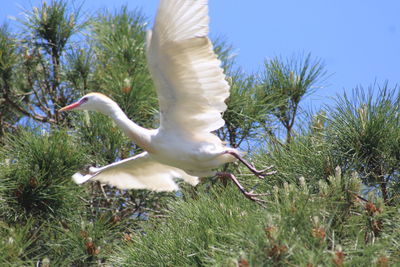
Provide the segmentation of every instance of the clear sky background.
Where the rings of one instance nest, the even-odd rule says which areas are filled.
[[[284,57],[289,57],[296,53],[306,53],[311,52],[314,57],[319,57],[325,62],[327,71],[331,76],[324,82],[325,87],[317,92],[308,99],[308,103],[317,105],[331,102],[327,99],[345,90],[347,91],[359,85],[367,87],[375,82],[381,84],[387,80],[392,87],[400,82],[400,0],[246,0],[210,0],[211,36],[223,35],[235,48],[238,55],[238,62],[248,73],[260,70],[264,59],[280,55]],[[123,5],[127,5],[130,9],[141,8],[148,17],[152,26],[159,0],[85,0],[83,10],[90,14],[104,8],[111,10],[118,9]],[[34,6],[39,6],[40,0],[0,0],[0,22],[9,21],[9,17],[20,17],[21,7],[30,9]]]

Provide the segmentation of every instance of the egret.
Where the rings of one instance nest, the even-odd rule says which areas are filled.
[[[259,195],[246,191],[233,174],[225,172],[218,172],[214,170],[223,164],[240,160],[256,175],[261,178],[271,173],[265,173],[266,170],[259,171],[243,159],[238,150],[226,146],[213,132],[224,125],[222,114],[227,107],[224,101],[228,98],[230,88],[208,36],[208,0],[161,0],[157,13],[153,29],[147,32],[146,47],[148,67],[155,84],[159,103],[160,125],[158,129],[146,129],[131,121],[116,103],[108,97],[100,93],[90,93],[75,102],[59,110],[87,110],[100,112],[112,118],[125,134],[145,152],[99,168],[90,167],[87,174],[76,173],[73,178],[76,183],[80,184],[92,179],[123,189],[146,189],[156,191],[173,191],[179,189],[173,178],[179,178],[194,186],[198,183],[199,177],[216,176],[231,179],[246,197],[260,203]]]

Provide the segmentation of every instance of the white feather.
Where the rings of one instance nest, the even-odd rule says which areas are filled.
[[[162,0],[160,6],[153,31],[148,34],[147,55],[149,68],[155,82],[160,105],[161,121],[160,131],[176,132],[180,134],[184,133],[187,137],[197,140],[208,141],[219,145],[220,140],[210,133],[224,125],[221,113],[226,110],[225,100],[229,95],[229,87],[219,61],[213,51],[212,44],[207,37],[208,31],[208,9],[206,0]]]
[[[99,168],[91,169],[92,173],[94,171],[96,172],[92,174],[84,175],[77,173],[73,176],[74,181],[79,184],[83,183],[89,180],[96,180],[102,183],[111,185],[121,189],[147,189],[155,191],[174,191],[179,189],[173,178],[180,178],[193,185],[198,184],[198,178],[187,174],[183,171],[173,167],[162,164],[152,159],[152,158],[146,151],[133,157]]]

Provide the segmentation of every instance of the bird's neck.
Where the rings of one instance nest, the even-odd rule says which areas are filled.
[[[151,143],[152,131],[142,127],[130,120],[124,112],[118,107],[113,108],[113,112],[111,112],[110,116],[123,131],[126,135],[134,141],[134,143],[144,150],[151,152],[152,148]]]

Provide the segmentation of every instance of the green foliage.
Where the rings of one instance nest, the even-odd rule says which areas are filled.
[[[5,83],[10,80],[10,79],[12,75],[12,69],[16,61],[17,61],[15,47],[13,39],[8,29],[8,26],[9,25],[5,24],[0,27],[0,71],[2,83]],[[6,87],[6,84],[1,85]]]
[[[14,73],[13,68],[15,67],[17,60],[17,53],[14,38],[9,31],[8,26],[9,25],[5,24],[0,27],[0,139],[6,131],[11,130],[13,124],[18,118],[12,111],[10,106],[6,105],[7,99],[11,96],[9,96],[12,85],[14,81]]]
[[[33,241],[34,235],[38,233],[38,229],[32,231],[32,227],[33,221],[29,220],[25,225],[9,225],[0,220],[0,236],[2,237],[2,241],[0,244],[0,264],[3,266],[22,266],[26,265],[30,261],[26,258],[27,254],[36,253],[37,248],[31,247]]]
[[[109,118],[104,115],[96,113],[89,114],[88,112],[84,112],[82,115],[77,117],[77,133],[80,138],[80,141],[85,148],[88,154],[92,155],[91,161],[95,160],[94,164],[101,165],[111,163],[120,158],[125,158],[129,156],[131,148],[131,144],[128,139]]]
[[[68,63],[65,71],[67,80],[76,91],[80,93],[87,91],[89,89],[88,87],[93,75],[93,67],[92,65],[94,61],[94,56],[92,50],[79,49],[75,50],[70,50],[66,57]],[[78,96],[76,94],[76,99]]]
[[[217,135],[222,139],[227,141],[231,147],[244,149],[247,147],[249,151],[251,147],[250,142],[257,143],[257,138],[260,132],[269,128],[268,114],[276,104],[271,97],[265,95],[261,86],[255,75],[248,75],[242,69],[237,66],[233,51],[233,47],[221,38],[218,38],[213,41],[214,49],[220,60],[230,86],[230,95],[226,102],[228,107],[223,116],[226,125],[217,131]]]
[[[344,256],[343,263],[350,266],[370,265],[376,262],[381,256],[386,256],[394,262],[400,259],[395,247],[390,250],[384,249],[387,244],[394,244],[399,241],[399,231],[393,227],[393,221],[386,220],[398,211],[389,208],[381,209],[381,204],[363,203],[350,192],[359,188],[358,178],[342,177],[338,169],[335,175],[329,178],[329,183],[320,181],[317,192],[312,193],[304,179],[300,179],[299,186],[285,183],[283,187],[276,187],[269,190],[270,194],[267,198],[267,208],[265,209],[249,201],[237,194],[236,187],[216,188],[209,194],[200,190],[195,198],[171,202],[166,219],[153,222],[146,222],[142,231],[120,246],[110,261],[117,266],[130,266],[135,265],[156,266],[237,266],[246,262],[253,266],[306,266],[307,264],[327,266],[335,266],[334,261],[341,262],[342,251]],[[368,237],[373,235],[382,237],[371,242]],[[374,228],[378,223],[380,228]]]
[[[354,90],[352,98],[344,94],[343,97],[338,97],[336,107],[330,113],[328,132],[327,136],[328,142],[333,145],[332,152],[336,157],[341,159],[342,165],[349,169],[356,169],[365,184],[369,186],[379,186],[383,197],[387,203],[391,202],[390,198],[398,192],[388,192],[388,184],[391,184],[392,189],[398,187],[400,169],[399,160],[400,147],[399,143],[400,137],[400,120],[398,111],[400,106],[400,95],[397,88],[391,89],[385,84],[375,95],[372,87],[367,94],[361,87]]]
[[[69,216],[70,212],[77,203],[78,197],[80,193],[76,188],[71,187],[72,183],[69,177],[73,174],[74,170],[79,166],[84,157],[83,151],[67,133],[63,131],[47,132],[34,132],[26,130],[20,130],[17,135],[11,136],[7,139],[6,144],[1,151],[1,158],[7,162],[4,167],[0,177],[6,184],[7,189],[2,192],[3,198],[7,200],[2,209],[1,217],[8,222],[26,221],[33,216],[37,218],[48,219]]]
[[[269,150],[269,154],[263,154],[257,155],[258,160],[260,165],[263,166],[273,165],[277,172],[277,174],[272,177],[269,182],[281,184],[284,181],[289,182],[293,182],[300,177],[305,177],[308,181],[312,181],[316,186],[319,180],[327,179],[328,176],[334,174],[334,169],[338,164],[337,159],[332,157],[329,143],[315,135],[311,134],[303,135],[295,137],[289,144],[283,145],[274,143],[269,146],[264,148],[264,150]]]
[[[262,78],[262,84],[265,94],[269,96],[277,104],[272,111],[272,115],[276,117],[286,130],[286,140],[288,144],[291,140],[293,127],[297,116],[299,112],[299,105],[305,96],[310,94],[315,91],[317,83],[322,81],[326,73],[324,63],[319,59],[312,60],[310,53],[305,58],[301,57],[293,57],[285,60],[280,57],[276,57],[264,63],[265,69]]]
[[[41,8],[34,7],[32,11],[25,12],[26,20],[22,21],[26,28],[34,34],[34,38],[40,42],[40,46],[46,49],[48,54],[52,55],[57,58],[59,58],[60,54],[64,49],[68,41],[77,29],[76,25],[79,12],[70,12],[67,7],[67,2],[63,0],[52,0],[48,6],[46,2],[43,2]]]
[[[95,266],[105,261],[113,251],[115,244],[122,240],[124,236],[122,232],[124,231],[114,217],[106,214],[93,221],[89,221],[84,217],[78,217],[73,220],[67,219],[58,224],[50,225],[49,229],[43,229],[42,232],[46,241],[43,248],[43,256],[47,256],[51,260],[51,264],[55,266],[86,266],[91,265]]]
[[[132,239],[122,245],[113,260],[114,264],[119,266],[140,265],[150,265],[158,262],[166,266],[184,266],[213,264],[219,260],[228,256],[232,253],[229,248],[235,243],[234,249],[239,249],[237,240],[245,236],[257,236],[263,233],[262,227],[256,223],[262,210],[249,201],[243,201],[242,197],[238,195],[236,190],[224,190],[213,188],[219,192],[210,194],[200,191],[195,199],[180,200],[172,202],[167,219],[153,222],[152,224],[143,226],[142,234],[138,233],[133,235]],[[243,243],[250,247],[252,241],[244,239]]]
[[[109,13],[99,14],[95,19],[92,25],[93,52],[95,53],[97,61],[96,62],[92,88],[106,94],[115,100],[128,115],[132,119],[141,125],[149,127],[154,127],[154,112],[157,105],[157,101],[151,78],[147,66],[145,55],[145,19],[139,11],[129,12],[125,6],[122,9],[114,14]]]
[[[84,24],[79,21],[79,10],[70,10],[64,0],[53,0],[48,5],[45,1],[38,7],[34,7],[32,11],[24,11],[24,20],[20,20],[23,29],[22,34],[16,35],[12,40],[12,47],[1,47],[3,55],[7,56],[7,71],[4,69],[0,96],[4,105],[16,115],[23,116],[35,122],[58,124],[64,123],[65,117],[57,112],[57,109],[66,104],[69,97],[73,96],[75,89],[68,86],[64,79],[64,67],[66,50],[70,48],[70,44],[73,37],[80,30]],[[8,128],[16,128],[17,120],[11,120],[1,124],[8,125]],[[5,30],[3,28],[1,40],[3,40]]]

